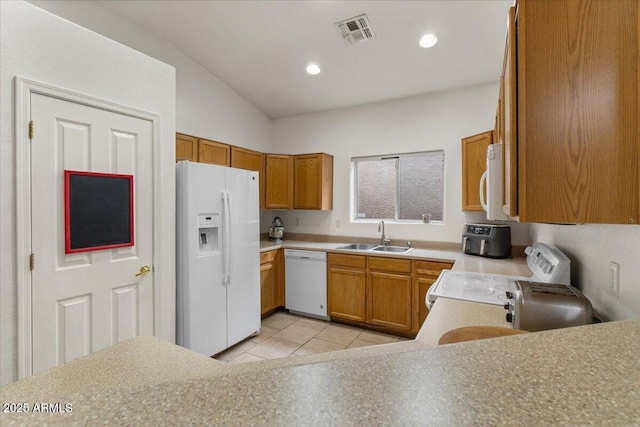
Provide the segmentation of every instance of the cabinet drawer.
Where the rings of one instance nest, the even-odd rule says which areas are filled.
[[[408,259],[396,259],[380,257],[369,257],[369,270],[378,270],[394,272],[407,273],[411,273],[411,265],[412,261]]]
[[[260,255],[260,264],[269,263],[269,262],[273,262],[277,253],[277,250],[274,250],[266,252],[261,252]]]
[[[430,276],[437,277],[443,269],[450,269],[453,265],[450,263],[442,262],[420,261],[415,261],[416,274],[422,276]]]
[[[335,265],[358,268],[364,269],[366,265],[366,257],[359,255],[349,255],[333,253],[328,253],[328,265]]]

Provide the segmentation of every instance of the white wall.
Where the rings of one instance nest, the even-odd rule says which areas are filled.
[[[593,304],[594,308],[613,320],[640,318],[640,227],[636,225],[566,225],[532,224],[532,240],[554,244],[567,254],[572,261],[571,273],[573,285],[581,289]],[[619,296],[613,295],[609,290],[609,261],[613,261],[619,264]]]
[[[89,1],[30,1],[36,5],[82,26],[151,56],[176,68],[176,131],[264,152],[273,152],[273,121],[217,78],[169,43],[113,13],[93,4]]]
[[[379,237],[377,222],[365,223],[351,223],[349,217],[349,183],[352,157],[445,149],[445,207],[444,224],[409,224],[387,223],[386,234],[396,241],[421,240],[460,243],[464,222],[486,221],[486,217],[479,213],[466,213],[462,212],[461,138],[493,129],[499,87],[497,83],[450,91],[275,120],[275,152],[293,154],[309,152],[325,152],[334,156],[334,210],[329,212],[307,211],[263,211],[261,217],[262,231],[266,232],[274,216],[279,215],[285,223],[286,232],[321,234],[340,236]],[[527,224],[512,224],[512,242],[520,246],[529,243]]]
[[[16,337],[17,332],[16,313],[16,280],[15,155],[14,148],[15,142],[14,80],[18,76],[154,113],[160,116],[161,136],[160,161],[162,165],[159,185],[163,188],[161,229],[173,231],[175,227],[175,174],[174,170],[175,148],[175,71],[172,67],[48,13],[28,3],[1,1],[0,6],[0,140],[0,321],[0,385],[17,380]],[[163,275],[156,277],[162,302],[161,313],[161,324],[157,325],[157,335],[172,342],[175,335],[175,307],[174,232],[163,232],[162,253],[158,256],[163,266]]]

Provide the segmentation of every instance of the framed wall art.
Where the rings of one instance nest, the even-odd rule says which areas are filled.
[[[134,245],[134,214],[133,206],[134,196],[133,175],[75,171],[64,170],[64,177],[65,247],[65,253],[70,253],[99,250],[130,246]]]

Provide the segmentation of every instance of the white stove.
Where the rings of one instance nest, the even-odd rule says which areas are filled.
[[[442,297],[503,306],[507,302],[506,291],[515,291],[515,280],[525,280],[548,283],[559,283],[570,285],[570,260],[560,250],[553,246],[540,243],[536,243],[526,248],[527,264],[534,274],[530,277],[500,275],[450,270],[443,270],[439,277],[429,290],[426,297],[426,305],[431,309],[437,298]]]
[[[429,291],[431,298],[426,299],[428,307],[430,300],[432,305],[438,297],[444,297],[498,305],[502,305],[508,301],[504,292],[515,290],[514,281],[520,279],[513,276],[492,275],[480,273],[460,271],[444,270]]]

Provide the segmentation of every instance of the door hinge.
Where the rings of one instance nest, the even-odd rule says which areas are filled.
[[[29,123],[29,139],[33,139],[34,135],[34,122],[32,119]]]
[[[35,255],[32,253],[29,258],[29,267],[32,272],[35,268]]]

